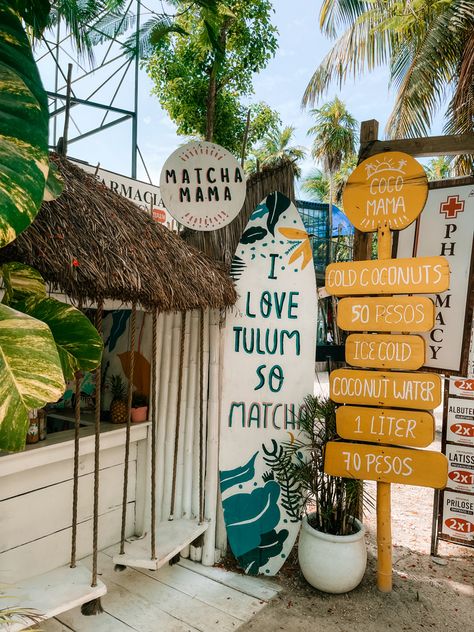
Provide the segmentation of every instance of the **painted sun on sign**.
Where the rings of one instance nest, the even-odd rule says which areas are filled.
[[[348,179],[343,195],[343,203],[345,212],[353,224],[361,231],[368,232],[376,231],[379,226],[385,225],[392,230],[399,230],[408,226],[417,218],[424,206],[428,192],[427,180],[425,172],[422,166],[410,156],[401,152],[386,152],[372,157],[362,162],[353,172]]]

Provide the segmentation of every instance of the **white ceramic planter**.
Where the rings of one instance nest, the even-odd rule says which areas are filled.
[[[311,585],[319,590],[330,593],[343,593],[354,589],[361,581],[365,571],[367,560],[367,551],[364,537],[366,528],[357,520],[355,521],[360,530],[356,534],[344,536],[337,536],[320,532],[314,529],[308,524],[307,516],[303,517],[298,549],[299,564],[305,578]]]

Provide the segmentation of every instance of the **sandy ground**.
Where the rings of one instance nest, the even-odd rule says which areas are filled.
[[[407,486],[392,485],[393,592],[384,595],[376,589],[376,553],[375,512],[364,517],[367,530],[368,564],[363,581],[354,591],[341,595],[330,595],[319,592],[307,584],[299,570],[296,550],[276,579],[283,587],[283,591],[248,623],[238,629],[243,631],[274,632],[282,630],[289,632],[342,632],[427,631],[474,632],[474,549],[440,541],[438,555],[446,564],[441,566],[430,557],[433,490]],[[324,390],[328,377],[320,374],[318,382]],[[375,484],[368,483],[367,488],[375,495]],[[430,449],[439,449],[439,436]]]

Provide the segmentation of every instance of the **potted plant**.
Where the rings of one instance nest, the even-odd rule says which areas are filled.
[[[324,453],[326,442],[337,438],[335,412],[336,406],[330,399],[312,396],[305,397],[305,405],[300,418],[300,432],[292,442],[283,445],[275,470],[276,477],[287,484],[290,480],[292,493],[299,494],[302,518],[302,528],[299,539],[298,552],[300,568],[306,580],[314,587],[324,592],[341,593],[354,589],[361,581],[365,571],[367,559],[364,527],[357,518],[363,483],[355,479],[335,477],[324,473]],[[365,494],[364,501],[370,503],[370,499]]]
[[[131,418],[132,422],[141,422],[147,420],[148,412],[148,400],[147,396],[141,393],[134,393],[132,397],[132,401]]]

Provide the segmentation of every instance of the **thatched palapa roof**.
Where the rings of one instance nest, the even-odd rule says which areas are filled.
[[[217,261],[223,262],[229,271],[231,262],[238,245],[239,241],[253,211],[262,201],[266,196],[276,191],[280,192],[294,202],[295,198],[294,189],[294,164],[290,161],[286,161],[275,167],[265,167],[262,171],[250,175],[247,180],[247,188],[245,204],[238,216],[228,225],[220,229],[210,232],[200,232],[188,229],[185,230],[183,236],[186,241]]]
[[[65,181],[64,191],[57,200],[43,204],[34,222],[12,243],[0,251],[0,261],[18,261],[35,267],[52,287],[76,299],[95,301],[99,299],[117,299],[123,302],[138,302],[146,309],[157,308],[161,311],[174,311],[205,307],[221,308],[232,305],[236,299],[235,287],[222,266],[185,242],[177,235],[157,223],[130,201],[108,189],[93,177],[66,159],[52,154],[51,159],[56,163]]]

